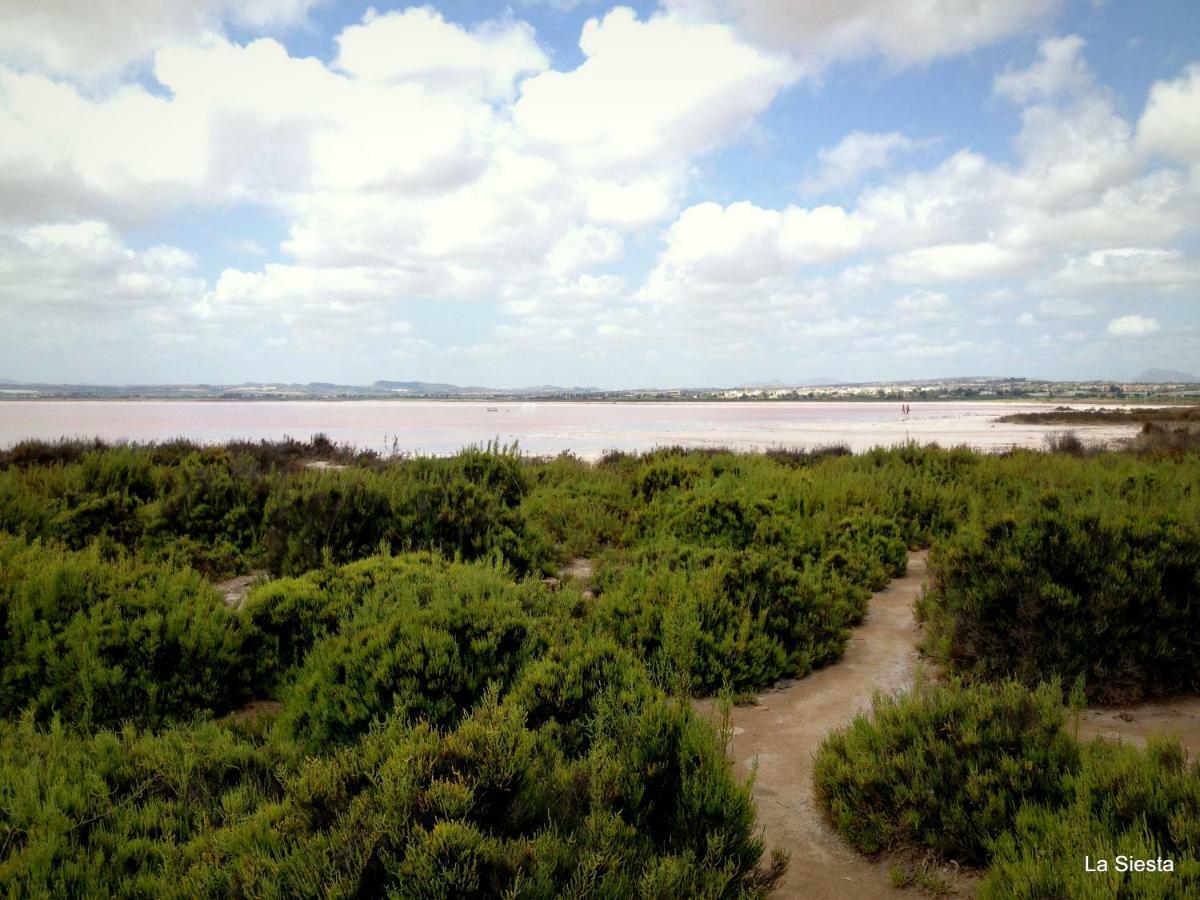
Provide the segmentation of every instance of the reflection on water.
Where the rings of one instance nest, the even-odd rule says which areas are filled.
[[[408,401],[302,402],[239,401],[0,401],[0,447],[25,438],[91,437],[142,442],[183,437],[208,444],[233,439],[307,438],[321,431],[334,440],[384,452],[443,454],[496,438],[538,455],[569,451],[593,459],[608,449],[636,450],[665,445],[720,446],[747,449],[844,443],[856,451],[911,441],[994,449],[1014,446],[1041,447],[1044,434],[1065,429],[995,423],[997,415],[1048,408],[1054,404],[962,402],[913,402],[906,417],[899,402],[565,403]],[[1085,439],[1098,440],[1133,434],[1134,427],[1078,428]]]

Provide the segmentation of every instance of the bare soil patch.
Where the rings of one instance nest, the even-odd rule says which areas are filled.
[[[573,578],[586,581],[592,577],[594,571],[592,560],[582,557],[576,557],[564,566],[559,573],[562,578]]]
[[[909,688],[920,663],[916,649],[918,630],[911,608],[923,586],[926,572],[926,554],[916,552],[909,557],[908,574],[873,596],[863,625],[854,631],[841,661],[797,681],[788,682],[762,694],[755,705],[735,707],[731,712],[732,739],[730,749],[738,773],[745,778],[757,762],[754,796],[769,848],[781,848],[790,854],[789,871],[773,896],[811,900],[854,900],[867,897],[911,896],[914,892],[894,886],[889,870],[895,867],[910,872],[915,861],[899,856],[868,860],[846,845],[824,818],[815,798],[812,779],[813,756],[821,740],[829,731],[847,724],[857,713],[869,710],[874,692],[896,692]],[[926,873],[944,883],[949,896],[968,896],[974,880],[972,874],[948,869]],[[715,715],[713,701],[698,701],[699,709]]]
[[[236,609],[241,607],[251,587],[268,577],[266,570],[255,570],[250,573],[215,583],[214,587],[221,593],[226,604]]]
[[[1149,737],[1156,734],[1177,735],[1191,756],[1200,753],[1200,697],[1184,697],[1171,700],[1146,703],[1122,708],[1090,708],[1085,711],[1080,722],[1079,737],[1083,739],[1102,737],[1121,741],[1144,747]]]
[[[870,860],[848,847],[825,819],[815,797],[812,781],[813,756],[823,736],[870,709],[873,693],[908,690],[922,664],[916,650],[920,631],[911,610],[926,581],[926,553],[911,553],[906,575],[872,597],[864,624],[854,631],[842,660],[803,679],[785,682],[761,694],[754,705],[733,707],[730,717],[732,737],[729,749],[739,775],[747,777],[757,764],[754,797],[769,848],[785,849],[791,859],[788,872],[773,896],[811,900],[856,900],[864,897],[929,895],[931,886],[942,896],[970,897],[979,879],[974,871],[939,865],[911,854],[893,854]],[[1150,734],[1177,734],[1192,755],[1200,751],[1200,696],[1115,709],[1091,708],[1082,715],[1078,736],[1084,740],[1099,736],[1144,746]],[[902,888],[893,883],[892,872],[903,873],[918,887]],[[714,717],[718,714],[713,700],[696,701],[699,711]]]

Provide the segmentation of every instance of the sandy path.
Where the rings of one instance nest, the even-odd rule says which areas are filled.
[[[809,900],[856,900],[863,897],[912,896],[914,892],[895,887],[890,881],[888,860],[872,860],[853,852],[827,824],[817,804],[812,785],[813,756],[823,736],[869,708],[875,691],[894,692],[910,688],[920,659],[915,649],[919,632],[911,607],[926,583],[926,552],[910,553],[907,574],[872,596],[865,622],[853,632],[842,660],[805,678],[764,692],[753,707],[733,707],[731,751],[738,775],[747,777],[756,760],[759,766],[753,794],[768,845],[786,850],[791,859],[787,875],[773,896]],[[1179,735],[1192,755],[1200,751],[1200,698],[1182,698],[1121,709],[1091,709],[1085,712],[1078,731],[1081,740],[1101,736],[1144,746],[1149,735],[1162,732]],[[941,870],[951,894],[970,894],[974,881],[972,873]],[[712,700],[700,700],[697,708],[714,716]]]
[[[912,895],[891,885],[886,863],[872,861],[851,850],[825,822],[814,795],[812,780],[813,756],[821,739],[831,730],[847,723],[860,711],[869,710],[874,691],[895,692],[910,687],[919,658],[916,651],[917,629],[911,607],[922,588],[926,572],[926,554],[914,553],[909,556],[908,574],[872,597],[865,622],[853,632],[842,660],[780,689],[764,692],[755,706],[733,708],[731,752],[739,775],[747,776],[756,758],[759,766],[753,794],[769,847],[779,847],[791,854],[788,873],[773,897],[812,900],[853,900],[857,898]],[[701,701],[701,710],[712,711],[712,701]]]
[[[1184,697],[1165,701],[1148,703],[1126,708],[1090,708],[1084,712],[1077,735],[1084,740],[1098,736],[1123,741],[1144,748],[1149,736],[1160,733],[1178,736],[1192,757],[1200,752],[1200,697]]]
[[[236,609],[241,607],[250,589],[267,577],[267,572],[263,570],[255,570],[248,574],[234,577],[214,584],[214,586],[222,596],[226,604]]]

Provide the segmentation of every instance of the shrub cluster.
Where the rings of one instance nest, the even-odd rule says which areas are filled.
[[[354,744],[332,753],[300,760],[209,724],[148,735],[128,731],[75,737],[56,723],[42,731],[28,721],[0,726],[0,831],[6,850],[0,880],[18,893],[68,895],[129,894],[170,897],[291,896],[515,897],[763,897],[782,871],[781,859],[764,868],[748,787],[735,782],[720,739],[687,707],[662,698],[614,647],[598,655],[577,647],[534,669],[505,700],[492,689],[458,725],[446,732],[389,718]],[[564,685],[557,675],[583,671],[592,677]],[[588,728],[563,732],[578,726],[576,714],[590,715]]]
[[[922,845],[945,857],[979,865],[986,860],[990,842],[1010,825],[1019,807],[1027,801],[1059,805],[1066,797],[1065,778],[1080,768],[1078,743],[1065,729],[1066,717],[1057,685],[1031,692],[1015,682],[985,686],[970,686],[954,682],[944,686],[929,686],[904,695],[876,697],[871,717],[858,716],[851,725],[824,738],[813,769],[817,795],[835,826],[857,850],[870,854],[907,845]]]
[[[987,678],[1079,677],[1094,698],[1130,697],[1195,686],[1200,469],[1184,455],[1010,453],[1000,456],[909,446],[851,457],[838,450],[765,456],[672,449],[608,456],[592,467],[569,457],[536,461],[495,446],[441,459],[380,459],[317,440],[204,448],[180,441],[144,447],[29,443],[0,454],[0,883],[14,895],[278,896],[761,897],[780,874],[780,860],[764,863],[747,787],[732,776],[720,735],[690,712],[686,694],[757,690],[837,660],[870,592],[904,571],[908,548],[935,544],[936,585],[923,604],[936,650],[974,681],[879,703],[875,716],[828,740],[816,769],[831,816],[863,850],[914,843],[962,860],[989,861],[1031,897],[1071,894],[1032,849],[1034,837],[1062,853],[1134,846],[1195,861],[1196,773],[1164,747],[1147,757],[1082,749],[1065,735],[1058,688],[988,687]],[[235,609],[205,579],[261,566],[272,572]],[[540,578],[578,555],[596,563],[587,582]]]
[[[522,571],[536,566],[541,556],[526,536],[520,504],[528,482],[516,451],[494,452],[468,450],[446,460],[423,459],[405,462],[378,473],[356,469],[309,472],[281,484],[268,498],[263,519],[265,562],[274,573],[295,574],[320,566],[325,556],[337,563],[360,559],[386,546],[402,550],[429,549],[470,560],[496,553]]]
[[[818,797],[833,824],[854,847],[867,854],[887,849],[929,850],[941,859],[988,866],[978,893],[983,900],[1054,898],[1182,898],[1195,896],[1200,886],[1200,761],[1189,762],[1177,739],[1155,739],[1146,751],[1101,740],[1082,745],[1067,733],[1058,684],[1044,685],[1031,692],[1015,682],[972,686],[956,682],[893,698],[877,697],[873,713],[824,739],[814,769]],[[1119,871],[1117,855],[1139,860],[1172,860],[1172,873]],[[1102,858],[1110,871],[1095,872]],[[1085,871],[1085,857],[1089,858],[1094,872]]]
[[[203,710],[224,711],[246,700],[260,663],[249,651],[249,631],[244,620],[227,608],[215,590],[195,572],[139,561],[120,553],[109,559],[96,548],[75,552],[0,534],[0,716],[12,717],[27,709],[40,722],[56,715],[84,726],[116,725],[127,719],[152,724]]]
[[[1109,502],[1102,510],[1063,505],[1057,496],[1050,496],[1022,518],[1009,515],[963,531],[934,550],[932,591],[921,606],[930,626],[930,648],[957,671],[991,679],[1013,676],[1028,685],[1059,675],[1067,684],[1082,676],[1089,698],[1104,702],[1124,702],[1200,688],[1200,524],[1173,511]]]

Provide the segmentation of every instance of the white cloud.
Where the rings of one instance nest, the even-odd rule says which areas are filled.
[[[3,7],[4,27],[0,31],[0,57],[23,67],[86,80],[111,76],[137,62],[147,60],[157,48],[175,42],[189,42],[209,31],[219,30],[224,19],[243,25],[260,28],[293,24],[303,20],[316,0],[123,0],[89,0],[85,4],[71,0],[10,0]]]
[[[1093,87],[1092,75],[1081,55],[1085,41],[1075,34],[1046,40],[1040,46],[1038,62],[1024,69],[1009,68],[995,78],[994,93],[1018,104],[1054,98],[1064,94],[1083,92]]]
[[[916,149],[921,144],[898,132],[874,133],[856,131],[849,134],[835,146],[823,148],[818,151],[819,171],[801,183],[801,189],[806,192],[815,193],[856,185],[866,174],[886,168],[895,156]]]
[[[728,140],[769,104],[778,91],[794,78],[787,61],[740,42],[727,26],[685,22],[661,13],[641,22],[632,10],[619,6],[601,19],[590,19],[583,28],[579,46],[587,59],[571,72],[549,71],[526,80],[513,111],[515,125],[530,146],[577,169],[619,171],[700,152]]]
[[[1129,315],[1113,319],[1109,322],[1106,330],[1109,335],[1120,337],[1130,337],[1137,338],[1157,334],[1161,329],[1161,325],[1156,319],[1139,315]]]
[[[1200,165],[1200,63],[1190,65],[1177,80],[1156,82],[1151,88],[1145,110],[1138,124],[1137,137],[1139,149],[1145,153],[1158,153],[1187,164]]]
[[[943,244],[920,248],[891,258],[889,267],[894,278],[899,281],[912,283],[986,280],[1016,274],[1029,263],[1028,257],[1017,251],[987,242]]]
[[[879,52],[898,65],[944,55],[1020,28],[1053,3],[938,2],[944,33],[934,34],[929,4],[833,3],[680,3],[644,19],[622,7],[589,22],[581,34],[582,64],[553,72],[530,27],[507,17],[464,29],[426,6],[367,16],[341,34],[333,63],[296,57],[271,38],[240,45],[216,33],[161,40],[151,71],[161,87],[78,85],[0,65],[0,271],[5,311],[26,309],[45,284],[44,322],[129,310],[147,335],[286,348],[348,347],[377,335],[398,353],[435,353],[413,330],[412,305],[459,304],[446,318],[503,323],[477,345],[435,351],[462,356],[544,352],[567,341],[646,349],[665,334],[675,338],[662,360],[742,353],[753,359],[802,347],[806,359],[831,347],[938,360],[1000,350],[954,330],[996,328],[957,314],[956,303],[1020,302],[1002,317],[1009,328],[1125,308],[1133,291],[1174,296],[1196,291],[1199,267],[1180,241],[1200,215],[1200,181],[1183,169],[1200,154],[1190,129],[1200,66],[1153,88],[1136,131],[1087,69],[1078,38],[1046,40],[1035,65],[1000,73],[994,91],[1024,106],[1011,162],[963,148],[929,168],[901,172],[900,157],[925,145],[898,132],[853,132],[818,154],[809,190],[858,189],[839,206],[704,202],[713,164],[701,156],[740,138],[785,87],[833,60]],[[250,203],[282,226],[281,260],[237,263],[206,284],[186,251],[168,246],[134,251],[118,234],[176,211],[223,210]],[[885,20],[914,28],[914,47],[895,47],[880,29]],[[1110,334],[1131,333],[1157,319],[1125,316],[1110,323]],[[663,243],[644,280],[633,282],[642,255],[658,236]],[[758,26],[789,9],[792,16],[769,41]],[[922,323],[951,322],[933,341],[912,334]],[[200,23],[215,28],[228,16],[214,1]]]
[[[750,38],[769,48],[791,50],[814,70],[833,61],[863,58],[877,53],[897,64],[912,64],[966,52],[1023,30],[1049,16],[1059,5],[1058,0],[941,0],[900,3],[889,0],[808,0],[801,4],[791,0],[666,0],[668,7],[690,17],[731,21]]]
[[[1038,310],[1042,315],[1052,318],[1085,318],[1096,314],[1098,310],[1094,304],[1067,298],[1052,298],[1041,301],[1038,305]]]
[[[575,228],[563,237],[547,254],[546,262],[551,271],[558,273],[567,273],[574,272],[617,259],[621,254],[623,247],[623,241],[620,234],[610,229],[586,225]]]
[[[40,364],[55,372],[72,371],[77,357],[92,367],[122,365],[128,360],[148,358],[156,347],[197,341],[189,322],[189,309],[203,293],[205,281],[196,275],[193,255],[178,247],[157,245],[140,252],[127,247],[106,223],[88,220],[20,228],[0,228],[0,308],[4,313],[5,328],[0,336],[0,353],[10,366],[20,366],[22,371],[35,371]],[[121,349],[114,355],[100,348]]]
[[[667,267],[686,270],[707,280],[730,283],[752,281],[762,277],[782,274],[810,264],[831,261],[854,251],[862,242],[865,230],[863,224],[839,207],[824,206],[811,209],[789,206],[781,211],[762,209],[746,201],[725,207],[708,201],[689,208],[680,215],[667,234],[667,248],[660,261]]]
[[[953,304],[951,298],[945,293],[923,290],[919,290],[908,294],[896,300],[893,305],[902,320],[908,322],[936,322],[945,321],[954,317]]]
[[[1186,259],[1181,251],[1161,248],[1131,247],[1121,247],[1096,250],[1073,258],[1043,282],[1046,288],[1092,295],[1117,290],[1162,291],[1172,293],[1186,292],[1200,287],[1200,266],[1194,261]]]
[[[439,12],[427,5],[379,15],[372,8],[365,17],[362,24],[349,27],[338,36],[337,68],[365,80],[389,83],[418,83],[428,87],[461,87],[479,95],[502,98],[510,95],[519,76],[547,69],[549,61],[536,42],[532,27],[522,22],[489,22],[469,31],[447,22]]]

